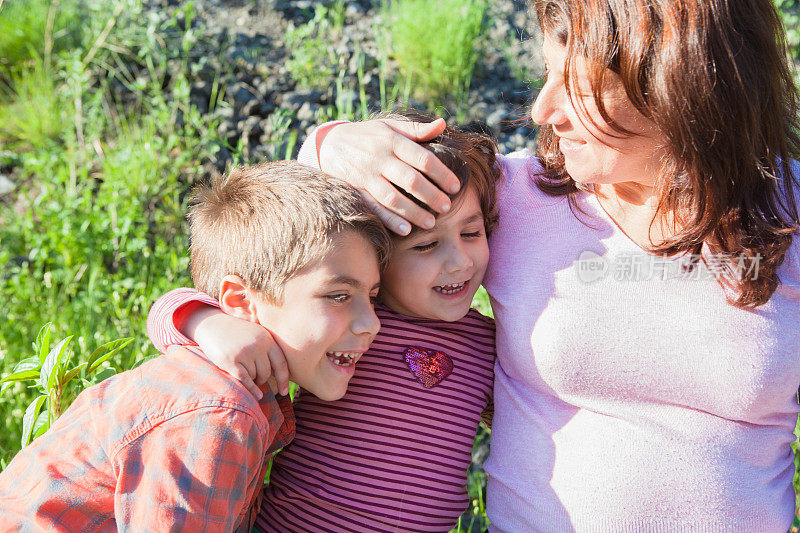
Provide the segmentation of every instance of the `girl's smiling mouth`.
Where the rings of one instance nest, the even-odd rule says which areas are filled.
[[[436,286],[432,289],[441,295],[450,296],[459,295],[465,291],[469,283],[469,280],[463,282],[455,284],[451,284],[440,286]]]

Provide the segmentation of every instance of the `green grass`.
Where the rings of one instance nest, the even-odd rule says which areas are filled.
[[[11,69],[36,59],[81,45],[84,38],[84,32],[92,10],[83,2],[75,0],[6,0],[0,4],[0,66]]]
[[[345,6],[343,0],[338,0],[329,7],[323,4],[317,4],[313,18],[307,22],[299,25],[290,24],[286,32],[286,47],[290,55],[285,64],[286,69],[300,87],[323,89],[330,86],[331,79],[335,77],[337,71],[344,67],[339,61],[347,58],[338,58],[330,47],[332,40],[341,34],[345,18]]]
[[[478,54],[479,38],[483,29],[488,0],[394,0],[383,5],[383,13],[388,40],[385,44],[389,54],[397,63],[401,77],[406,78],[419,96],[425,99],[433,107],[444,103],[448,100],[458,103],[463,101],[467,95]]]
[[[207,133],[217,129],[189,106],[186,80],[177,72],[164,90],[164,67],[173,55],[146,37],[149,28],[120,24],[120,31],[103,33],[120,17],[122,1],[109,3],[102,17],[76,49],[53,57],[50,64],[39,57],[12,72],[0,97],[0,144],[16,149],[20,187],[0,204],[0,312],[6,319],[0,329],[0,373],[8,374],[16,363],[32,354],[31,343],[44,322],[54,322],[54,336],[75,335],[76,352],[88,353],[101,344],[120,337],[134,337],[134,343],[115,358],[114,366],[121,371],[132,367],[154,352],[145,334],[145,320],[150,304],[168,289],[189,283],[187,245],[184,217],[186,187],[204,173],[200,162],[211,155],[218,142]],[[22,414],[35,392],[18,384],[0,397],[0,415],[6,419],[5,431],[0,434],[0,460],[7,461],[19,448]],[[113,64],[120,49],[129,51],[128,61],[137,56],[150,75],[136,102],[124,108],[117,103],[118,94],[111,91],[112,81],[124,78],[124,72],[99,66]],[[113,51],[102,43],[114,41]],[[177,125],[177,115],[183,116],[183,125]],[[125,16],[136,17],[135,8]]]

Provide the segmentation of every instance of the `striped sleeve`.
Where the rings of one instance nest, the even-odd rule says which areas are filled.
[[[182,317],[184,312],[191,312],[197,304],[204,304],[219,308],[219,303],[213,298],[204,293],[192,288],[179,288],[171,291],[162,296],[154,303],[149,312],[146,325],[148,337],[158,351],[165,352],[167,347],[173,345],[195,345],[194,341],[185,336],[176,326],[176,320]]]

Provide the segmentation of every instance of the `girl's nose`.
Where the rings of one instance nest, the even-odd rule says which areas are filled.
[[[454,245],[449,252],[445,265],[445,271],[449,273],[453,273],[466,270],[472,267],[473,262],[470,256],[462,246]]]

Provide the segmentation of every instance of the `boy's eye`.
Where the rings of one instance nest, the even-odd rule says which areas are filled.
[[[423,251],[429,250],[436,246],[437,242],[435,241],[430,243],[419,245],[413,247],[414,250]]]
[[[343,303],[349,300],[350,296],[351,295],[345,294],[337,294],[333,295],[330,295],[326,297],[337,303]]]

